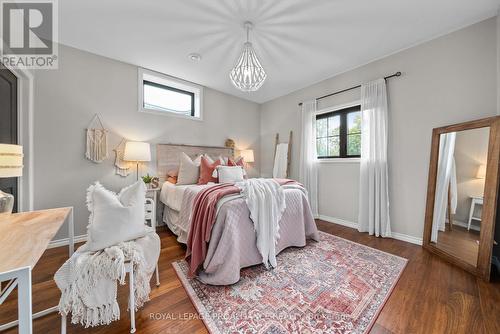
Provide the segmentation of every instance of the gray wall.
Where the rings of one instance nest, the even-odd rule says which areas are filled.
[[[259,155],[260,139],[259,135],[260,119],[259,105],[206,88],[204,92],[204,122],[137,112],[137,67],[61,45],[59,51],[59,70],[35,71],[34,84],[35,95],[34,100],[34,208],[38,209],[67,206],[75,206],[75,235],[86,234],[88,214],[85,204],[86,188],[97,179],[114,191],[135,181],[135,173],[123,178],[114,174],[114,154],[100,165],[84,159],[85,145],[85,130],[95,113],[99,113],[106,127],[111,131],[109,149],[114,148],[123,137],[133,140],[146,141],[153,143],[174,143],[223,146],[226,138],[233,138],[240,149],[251,148],[255,150],[256,162],[253,166],[259,166]],[[154,173],[155,161],[154,157],[148,167],[150,172]],[[57,235],[56,239],[68,236],[65,228]],[[251,173],[258,176],[259,171],[256,167]],[[152,144],[152,154],[156,150]]]
[[[496,17],[400,52],[261,105],[261,172],[268,177],[272,173],[273,139],[276,132],[285,137],[289,130],[294,130],[297,139],[293,146],[292,177],[298,177],[299,140],[300,130],[297,103],[371,80],[399,71],[403,73],[402,77],[389,80],[388,84],[390,116],[389,163],[391,222],[393,231],[418,238],[422,237],[424,221],[427,179],[432,128],[495,115],[497,108],[497,26]],[[357,222],[359,163],[322,163],[319,172],[319,214]],[[359,100],[359,90],[328,100],[323,100],[319,108]]]

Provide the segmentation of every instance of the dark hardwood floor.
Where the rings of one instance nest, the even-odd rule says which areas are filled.
[[[438,241],[437,239],[436,247],[467,262],[473,266],[477,266],[478,255],[479,251],[479,242],[480,236],[479,231],[471,230],[468,231],[466,228],[459,226],[454,226],[451,231],[449,228],[447,223],[445,231],[438,231]]]
[[[485,283],[466,272],[425,251],[419,246],[392,239],[384,239],[372,237],[349,228],[321,221],[317,221],[320,230],[391,253],[407,258],[409,262],[397,285],[378,318],[370,333],[500,333],[500,282]],[[174,272],[171,263],[183,257],[184,250],[169,231],[161,231],[162,248],[159,262],[161,286],[152,288],[151,301],[137,313],[137,333],[207,333],[202,320],[191,318],[196,316],[195,310]],[[52,279],[53,274],[65,260],[67,249],[63,247],[48,250],[33,271],[33,305],[35,311],[58,304],[59,293]],[[126,304],[128,294],[127,286],[119,288],[119,301],[122,313],[121,320],[106,326],[89,329],[73,325],[68,325],[68,333],[129,333],[129,321]],[[60,319],[58,315],[53,314],[34,321],[34,333],[59,333]],[[0,308],[0,322],[4,323],[15,318],[17,310],[17,297],[14,293]],[[164,318],[160,320],[150,319],[153,316]],[[6,333],[17,333],[17,328]]]

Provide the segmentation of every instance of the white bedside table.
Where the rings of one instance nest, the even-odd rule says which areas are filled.
[[[483,205],[483,197],[475,196],[471,196],[471,205],[469,213],[468,225],[467,229],[470,230],[471,225],[471,221],[474,220],[481,221],[481,217],[478,217],[474,216],[474,213],[476,205]]]
[[[151,222],[151,226],[156,229],[157,223],[157,214],[156,210],[157,206],[157,200],[158,194],[161,189],[162,188],[155,188],[147,189],[146,197],[147,197],[145,210],[146,208],[146,220],[150,220]]]

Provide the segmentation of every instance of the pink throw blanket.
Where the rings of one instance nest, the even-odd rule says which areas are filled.
[[[216,213],[218,201],[225,196],[239,193],[241,190],[232,184],[227,183],[223,184],[218,184],[203,190],[195,197],[191,220],[191,225],[188,236],[187,245],[186,260],[189,266],[189,274],[191,278],[196,275],[199,268],[203,263],[206,257],[208,245],[210,238],[212,227],[216,220]],[[296,181],[287,179],[275,179],[281,186],[288,184],[297,183]]]

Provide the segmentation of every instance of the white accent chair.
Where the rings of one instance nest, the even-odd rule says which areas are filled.
[[[135,318],[135,297],[134,293],[135,289],[134,282],[135,282],[131,262],[127,261],[125,263],[125,270],[129,277],[129,292],[128,307],[130,311],[130,333],[136,333]],[[156,204],[154,200],[150,198],[146,198],[145,203],[145,224],[148,225],[147,221],[150,220],[150,225],[156,232]],[[67,324],[67,318],[65,315],[61,315],[61,334],[66,334]],[[157,263],[155,268],[156,286],[160,286],[158,263]]]

